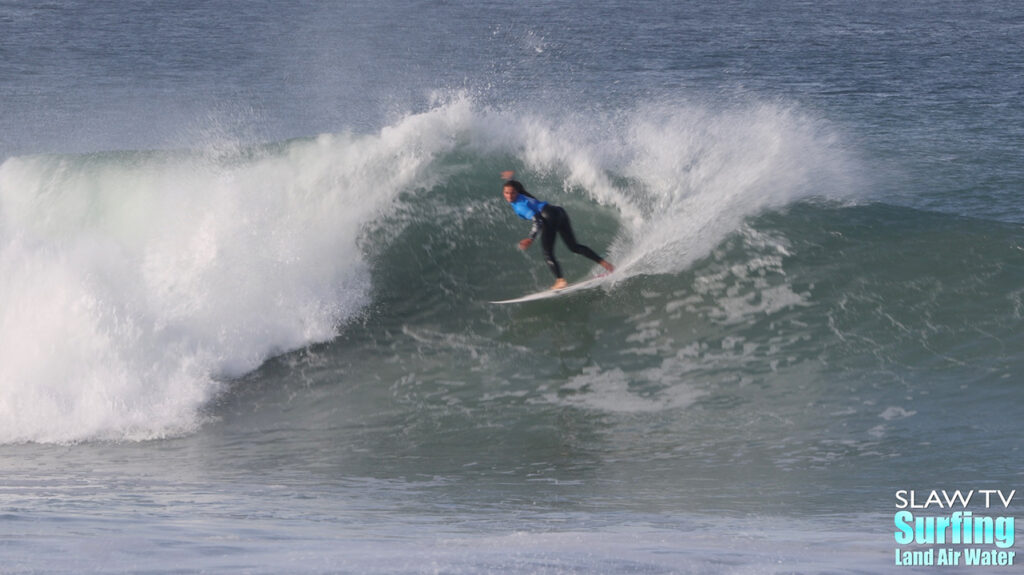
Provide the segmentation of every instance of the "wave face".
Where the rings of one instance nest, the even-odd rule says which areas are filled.
[[[1020,276],[997,263],[1018,255],[1009,247],[965,267],[953,263],[1020,239],[1008,227],[999,239],[981,238],[969,223],[888,207],[855,206],[870,181],[829,123],[776,103],[716,105],[687,102],[652,103],[598,118],[571,113],[540,115],[483,107],[459,94],[372,134],[337,134],[258,147],[223,146],[179,152],[124,152],[82,156],[12,157],[0,167],[0,299],[5,302],[0,327],[0,442],[74,442],[92,440],[142,440],[189,433],[216,414],[215,399],[270,357],[338,337],[358,319],[405,333],[407,347],[392,347],[393,358],[423,358],[424,347],[455,362],[464,352],[477,359],[491,347],[507,345],[507,330],[530,310],[490,310],[480,302],[525,293],[551,282],[535,253],[524,258],[510,248],[527,228],[500,201],[498,172],[512,167],[535,193],[569,209],[579,236],[620,266],[610,295],[646,302],[631,318],[592,309],[604,329],[621,337],[610,344],[619,353],[569,373],[565,390],[535,398],[629,411],[658,411],[688,405],[709,391],[695,382],[728,366],[756,375],[812,360],[842,364],[833,344],[872,341],[895,356],[932,345],[928,332],[886,344],[880,322],[902,322],[873,302],[925,297],[927,321],[973,312],[957,294],[983,288],[971,284],[976,274]],[[912,242],[897,259],[876,252],[905,233],[938,234],[945,222],[983,245],[954,243],[938,261],[928,241]],[[909,260],[940,264],[932,287],[886,279],[903,274]],[[374,358],[363,362],[367,377],[381,366],[377,336],[337,343]],[[1009,280],[984,297],[1020,317],[1020,294]],[[570,278],[586,274],[589,263],[560,249]],[[563,310],[548,307],[540,311],[566,320]],[[780,349],[789,347],[796,356],[779,359]],[[997,330],[985,317],[970,321]],[[507,365],[486,371],[497,378]],[[708,351],[708,337],[722,352]]]

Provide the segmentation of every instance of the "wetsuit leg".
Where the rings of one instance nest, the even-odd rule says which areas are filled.
[[[557,207],[558,216],[556,226],[563,240],[572,252],[586,257],[599,264],[603,259],[591,249],[584,245],[577,243],[567,212],[562,207]]]
[[[554,256],[553,251],[558,228],[558,216],[557,211],[551,209],[551,206],[546,206],[540,215],[543,220],[543,226],[541,232],[541,244],[544,258],[546,263],[556,278],[562,278],[562,272],[559,264]]]

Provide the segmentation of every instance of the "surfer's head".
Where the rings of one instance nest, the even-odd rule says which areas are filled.
[[[520,194],[526,194],[525,188],[519,181],[513,180],[507,180],[503,187],[503,197],[510,203],[515,201]]]

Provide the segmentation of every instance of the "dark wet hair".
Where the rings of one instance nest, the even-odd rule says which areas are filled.
[[[513,179],[509,179],[511,180],[506,181],[503,187],[511,187],[519,194],[524,195],[532,199],[536,199],[533,195],[526,191],[526,190],[522,183]]]

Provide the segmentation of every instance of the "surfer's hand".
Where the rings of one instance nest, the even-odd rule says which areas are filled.
[[[513,178],[515,173],[515,172],[511,170],[506,170],[508,171],[503,171],[501,174],[501,178],[505,180],[509,180]]]
[[[531,245],[533,241],[531,238],[525,238],[519,242],[519,249],[524,251],[528,249]]]

